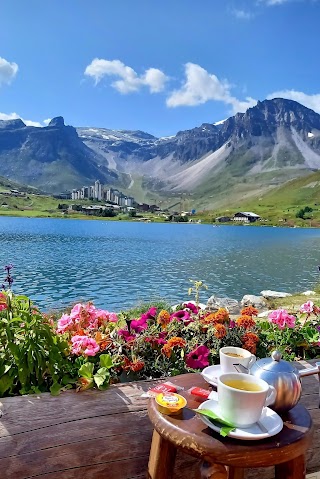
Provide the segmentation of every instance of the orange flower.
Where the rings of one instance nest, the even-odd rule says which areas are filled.
[[[236,325],[245,329],[249,329],[255,326],[256,324],[252,317],[247,315],[243,315],[236,320]]]
[[[229,315],[228,311],[224,308],[219,308],[215,315],[216,322],[222,323],[222,324],[228,321],[229,319]]]
[[[137,372],[142,370],[144,368],[145,364],[144,362],[138,359],[134,359],[131,363],[131,369],[133,372]]]
[[[256,343],[249,341],[248,341],[243,344],[243,348],[247,350],[253,354],[256,354],[256,348],[257,350]]]
[[[217,339],[221,339],[225,337],[227,332],[225,326],[221,324],[216,324],[215,327],[215,331],[214,335]]]
[[[201,322],[205,324],[215,323],[216,321],[216,317],[215,313],[211,313],[201,319]]]
[[[130,369],[131,361],[126,356],[123,358],[124,364],[122,366],[125,371],[131,370]]]
[[[125,371],[129,371],[130,370],[134,372],[137,372],[143,369],[145,365],[144,362],[136,358],[134,358],[131,362],[128,357],[124,357],[124,363],[123,368]]]
[[[170,358],[172,354],[172,348],[167,344],[165,344],[162,348],[161,350],[162,354],[168,358]]]
[[[105,350],[108,346],[112,344],[112,340],[111,340],[109,335],[103,334],[99,331],[95,333],[95,340],[100,347],[101,350]]]
[[[258,309],[257,309],[250,305],[241,310],[241,314],[244,315],[253,316],[257,316],[259,312]]]
[[[243,343],[250,342],[255,343],[259,342],[259,338],[257,334],[251,332],[247,332],[241,338]]]
[[[162,326],[163,329],[169,324],[170,320],[170,316],[169,312],[165,310],[161,310],[158,315],[157,319],[157,323]]]
[[[172,348],[177,346],[178,347],[184,348],[186,345],[186,341],[180,337],[172,337],[172,338],[168,340],[167,345],[171,347]]]

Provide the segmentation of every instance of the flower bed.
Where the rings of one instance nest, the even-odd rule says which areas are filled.
[[[26,296],[15,296],[9,289],[0,293],[0,396],[49,391],[56,395],[62,390],[74,387],[80,390],[96,387],[104,390],[112,382],[162,377],[197,371],[207,366],[218,362],[220,348],[227,345],[241,346],[260,357],[265,357],[275,348],[280,349],[286,359],[292,360],[302,354],[309,358],[315,357],[319,351],[320,307],[309,301],[302,305],[298,314],[290,314],[285,310],[279,309],[270,313],[266,320],[257,319],[258,310],[250,306],[243,309],[238,317],[231,317],[225,308],[212,312],[198,307],[199,296],[196,301],[182,304],[174,309],[163,305],[151,306],[141,306],[140,310],[133,310],[117,314],[96,308],[92,303],[78,304],[58,318],[41,313]]]

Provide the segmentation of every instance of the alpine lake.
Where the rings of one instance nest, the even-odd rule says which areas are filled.
[[[219,226],[195,224],[145,223],[56,219],[43,219],[0,217],[0,265],[13,264],[13,292],[28,295],[42,310],[61,309],[77,301],[94,301],[95,305],[111,311],[119,311],[134,306],[139,302],[164,299],[173,304],[193,298],[188,297],[189,279],[204,281],[208,288],[199,298],[205,302],[210,295],[226,296],[240,300],[244,294],[259,294],[261,290],[270,289],[292,293],[312,288],[320,280],[320,229],[310,229],[243,226]],[[5,278],[5,270],[0,282]]]

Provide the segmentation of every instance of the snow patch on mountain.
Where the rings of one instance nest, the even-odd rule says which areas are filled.
[[[227,119],[223,119],[225,120],[221,120],[214,123],[214,126],[218,126],[223,124]]]
[[[174,175],[170,178],[170,183],[176,186],[172,190],[191,190],[200,184],[207,178],[209,173],[214,169],[218,168],[226,159],[229,155],[232,150],[232,147],[226,143],[217,150],[207,155],[198,161],[189,166],[179,173]]]
[[[319,155],[310,148],[303,140],[299,135],[297,131],[292,127],[291,126],[292,136],[292,137],[297,147],[303,156],[304,157],[306,166],[312,169],[320,169],[320,155]]]

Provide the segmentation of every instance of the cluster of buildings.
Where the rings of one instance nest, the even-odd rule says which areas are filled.
[[[251,223],[261,219],[262,218],[258,215],[252,212],[239,212],[233,215],[233,217],[227,216],[223,216],[215,218],[217,222],[219,222],[223,223],[233,221],[238,222]]]
[[[71,200],[79,200],[88,199],[100,201],[106,201],[114,204],[120,206],[132,207],[134,205],[135,201],[133,197],[129,197],[125,195],[117,189],[109,188],[104,188],[98,179],[93,185],[89,186],[84,186],[79,189],[73,189],[71,193]]]
[[[21,197],[25,197],[26,195],[26,193],[24,192],[19,192],[21,191],[14,189],[10,189],[12,190],[2,191],[1,194],[5,196]]]

